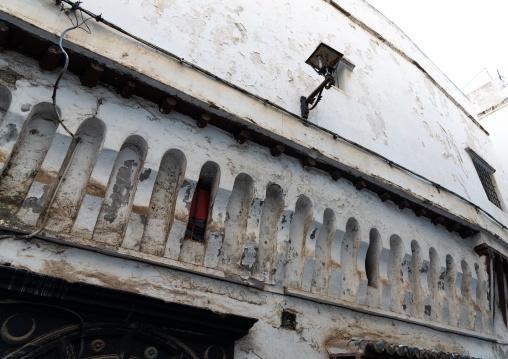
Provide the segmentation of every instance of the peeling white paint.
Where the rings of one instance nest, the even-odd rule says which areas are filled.
[[[69,46],[80,52],[98,54],[110,67],[124,66],[157,86],[167,85],[193,104],[214,103],[210,110],[290,144],[324,162],[369,175],[397,191],[408,192],[488,230],[467,241],[392,202],[381,202],[373,192],[359,191],[343,178],[334,183],[324,171],[302,167],[298,161],[284,154],[272,158],[269,149],[248,141],[240,146],[231,135],[212,126],[197,128],[193,119],[177,112],[162,116],[155,105],[136,97],[126,100],[102,86],[93,89],[82,87],[76,77],[66,73],[60,84],[57,101],[66,125],[75,133],[91,119],[101,121],[87,133],[90,139],[77,144],[76,161],[68,160],[72,140],[60,126],[40,143],[27,140],[24,134],[55,124],[48,101],[56,74],[39,71],[36,62],[9,51],[0,53],[0,151],[1,226],[64,241],[57,245],[44,241],[0,240],[0,262],[46,274],[203,307],[219,312],[251,316],[260,319],[248,335],[237,343],[235,353],[238,358],[302,357],[323,358],[345,340],[359,337],[497,359],[495,341],[508,341],[507,327],[493,319],[492,303],[487,300],[487,274],[484,260],[473,251],[474,246],[484,241],[506,254],[504,230],[461,201],[363,152],[214,80],[151,51],[94,23],[91,35],[68,33]],[[302,4],[263,4],[258,1],[239,4],[234,0],[212,5],[208,2],[125,0],[119,12],[114,4],[92,0],[83,5],[139,35],[260,96],[298,113],[300,95],[307,95],[321,80],[304,62],[321,40],[342,52],[357,67],[341,78],[347,85],[340,90],[327,91],[309,120],[379,153],[459,193],[508,223],[506,215],[486,199],[464,149],[469,146],[499,165],[492,143],[484,132],[471,121],[472,105],[400,31],[363,1],[332,1],[353,14],[350,18],[327,2],[315,0]],[[28,22],[57,35],[66,25],[66,20],[52,4],[26,0],[0,5],[0,15],[25,26]],[[204,244],[185,237],[191,201],[204,171],[210,179],[211,203]],[[296,331],[279,327],[283,308],[298,313]],[[391,45],[376,37],[361,22],[380,32]],[[408,56],[417,60],[429,75],[408,61]],[[34,116],[42,107],[50,121]],[[16,201],[7,200],[14,190],[20,192]],[[7,81],[14,72],[20,76],[14,84]],[[57,180],[64,167],[66,182]],[[506,197],[506,187],[500,185],[499,192]]]

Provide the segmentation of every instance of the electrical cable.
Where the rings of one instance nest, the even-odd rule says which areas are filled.
[[[486,71],[489,76],[491,79],[492,81],[492,78],[488,72],[486,68],[484,68],[477,74],[467,83],[460,89],[462,92],[462,88],[463,89],[469,85],[472,81],[484,71]]]
[[[90,17],[85,20],[83,16],[83,13],[80,9],[81,15],[81,23],[79,20],[76,11],[79,7],[80,1],[76,1],[70,9],[65,9],[61,3],[61,11],[64,11],[71,22],[73,26],[68,28],[64,30],[59,39],[59,48],[63,53],[65,57],[65,62],[64,66],[60,72],[54,85],[53,88],[52,102],[55,113],[59,122],[67,133],[72,137],[76,137],[65,125],[58,110],[56,102],[56,96],[59,83],[64,73],[67,69],[69,64],[69,57],[67,53],[63,47],[63,39],[67,32],[78,28],[83,30],[90,34],[92,32],[86,23],[93,17]],[[75,17],[75,23],[68,13],[73,12]],[[81,27],[82,25],[86,26],[86,29]]]
[[[40,233],[44,228],[49,217],[50,210],[59,189],[64,180],[71,163],[74,158],[75,153],[81,139],[70,131],[64,124],[57,107],[56,100],[56,95],[59,83],[63,74],[67,69],[69,62],[69,57],[62,44],[65,34],[69,31],[80,28],[91,35],[91,31],[86,22],[93,17],[86,18],[85,20],[81,11],[81,23],[78,18],[77,10],[81,2],[77,1],[70,9],[65,9],[61,4],[61,11],[64,11],[71,22],[73,26],[64,30],[59,39],[59,46],[65,57],[65,62],[64,66],[60,72],[55,83],[52,97],[54,110],[57,116],[59,122],[62,126],[73,139],[72,145],[72,152],[65,164],[65,168],[59,177],[45,211],[44,216],[38,229],[28,235],[20,236],[0,236],[0,239],[5,239],[9,238],[18,239],[29,239]],[[71,11],[74,15],[74,21],[70,15]],[[84,25],[86,28],[80,27]]]
[[[155,50],[176,60],[182,64],[218,81],[240,92],[258,100],[298,120],[306,125],[313,127],[333,136],[334,139],[338,139],[371,155],[388,163],[391,167],[395,167],[424,181],[439,189],[444,191],[463,201],[465,203],[478,209],[503,229],[508,229],[506,226],[487,211],[455,192],[442,186],[435,182],[409,169],[390,160],[382,155],[359,144],[312,122],[307,121],[300,116],[260,96],[250,92],[232,83],[227,81],[208,71],[194,64],[189,62],[173,53],[132,34],[120,27],[104,19],[102,14],[98,15],[88,10],[82,8],[79,1],[73,2],[69,0],[56,0],[58,4],[64,2],[90,16],[86,21],[92,18],[117,31]]]

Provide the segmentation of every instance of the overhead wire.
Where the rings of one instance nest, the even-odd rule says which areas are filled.
[[[56,102],[56,96],[58,88],[58,85],[64,73],[67,69],[69,64],[69,57],[63,46],[63,40],[67,32],[76,29],[81,29],[91,35],[91,30],[87,24],[87,22],[94,17],[90,17],[85,19],[82,11],[78,8],[82,1],[77,1],[69,8],[65,8],[61,2],[56,2],[61,6],[60,10],[64,12],[71,22],[72,26],[63,31],[59,38],[59,47],[65,57],[65,62],[63,67],[58,76],[53,88],[52,102],[54,111],[57,117],[58,121],[69,135],[73,138],[73,142],[71,144],[71,154],[64,164],[65,166],[62,173],[59,176],[56,184],[53,190],[42,219],[41,223],[35,231],[29,234],[21,236],[19,235],[14,236],[10,235],[1,235],[0,239],[12,238],[17,240],[20,239],[30,239],[43,231],[48,220],[51,207],[55,199],[59,189],[64,180],[68,170],[74,158],[77,148],[81,142],[81,138],[69,130],[65,125],[58,109]],[[77,13],[79,10],[81,21],[79,18]],[[71,13],[75,18],[71,17]]]
[[[473,78],[460,89],[461,91],[465,88],[477,77],[484,71],[488,74],[491,80],[493,80],[492,77],[486,68],[483,68],[480,72],[476,74]]]
[[[77,10],[79,10],[80,1],[76,1],[71,8],[65,8],[60,2],[60,10],[66,13],[67,16],[71,22],[72,26],[64,30],[60,36],[58,45],[63,54],[65,58],[65,62],[63,67],[59,74],[55,83],[53,87],[53,91],[52,100],[54,110],[58,120],[64,129],[70,136],[75,137],[75,135],[67,128],[62,119],[56,103],[56,97],[59,83],[63,75],[67,69],[69,64],[69,57],[63,46],[63,40],[66,34],[70,31],[76,29],[80,29],[90,34],[92,33],[89,27],[86,23],[94,17],[91,17],[84,19],[82,11],[80,9],[81,22],[78,17]],[[74,16],[74,21],[71,16],[71,12]],[[86,27],[81,27],[84,25]]]
[[[432,180],[390,160],[384,156],[336,133],[317,124],[307,121],[302,117],[271,101],[256,94],[250,92],[198,66],[173,53],[143,39],[131,33],[109,21],[103,18],[101,13],[98,15],[81,7],[79,1],[74,2],[69,0],[56,0],[57,4],[62,3],[66,3],[86,14],[91,17],[86,20],[87,21],[92,18],[138,42],[163,54],[179,62],[184,65],[218,81],[236,90],[278,110],[298,120],[307,126],[313,127],[333,136],[334,139],[338,139],[371,155],[387,163],[392,167],[395,167],[430,184],[438,190],[442,190],[471,206],[478,209],[504,230],[508,229],[504,224],[487,211],[459,194],[443,186]]]
[[[69,64],[69,57],[63,46],[63,40],[67,32],[76,29],[81,29],[91,35],[91,30],[87,24],[87,22],[94,17],[90,17],[85,19],[82,11],[78,8],[82,1],[76,1],[71,8],[66,8],[61,4],[60,10],[64,12],[71,22],[72,26],[64,30],[60,36],[59,41],[59,47],[65,57],[65,62],[64,66],[60,72],[54,85],[52,98],[53,102],[53,107],[59,122],[62,126],[71,136],[74,140],[71,144],[71,154],[66,161],[63,171],[58,178],[57,182],[53,190],[42,219],[40,226],[33,232],[24,236],[18,236],[18,239],[29,239],[40,233],[44,229],[48,219],[51,207],[55,199],[59,189],[66,177],[67,172],[74,158],[77,148],[81,142],[81,139],[70,131],[64,124],[57,107],[56,100],[58,85],[64,73],[67,69]],[[78,10],[79,10],[81,21],[78,16]],[[71,13],[75,18],[71,17]]]

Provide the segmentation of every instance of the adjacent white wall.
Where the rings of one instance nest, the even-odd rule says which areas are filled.
[[[322,40],[343,53],[356,66],[351,75],[347,93],[334,89],[327,91],[317,109],[311,112],[310,120],[351,139],[463,195],[506,221],[506,215],[487,200],[465,148],[470,147],[495,166],[500,165],[489,137],[467,116],[474,116],[469,103],[400,31],[363,1],[342,1],[338,4],[385,36],[401,53],[324,1],[316,0],[296,4],[226,1],[220,3],[175,1],[125,1],[121,4],[88,0],[83,5],[136,34],[254,93],[298,113],[300,96],[309,94],[321,80],[304,61]],[[135,98],[125,101],[104,88],[82,89],[73,75],[65,75],[58,101],[64,117],[73,132],[86,119],[94,116],[104,121],[108,130],[90,181],[100,189],[106,186],[117,152],[128,137],[135,134],[147,139],[147,153],[142,172],[152,171],[147,180],[139,183],[132,201],[138,212],[146,211],[162,157],[167,150],[180,149],[187,158],[186,177],[188,189],[198,178],[202,164],[213,159],[222,170],[215,208],[225,208],[237,174],[245,172],[254,178],[254,198],[263,199],[267,185],[276,182],[285,191],[285,211],[294,210],[298,196],[307,194],[314,204],[311,228],[318,228],[328,207],[336,212],[338,229],[346,232],[350,218],[359,219],[363,238],[350,240],[356,243],[353,252],[361,257],[350,275],[365,286],[364,265],[370,228],[377,228],[382,234],[381,262],[386,263],[390,247],[401,246],[400,257],[405,260],[411,251],[411,241],[416,238],[428,263],[430,247],[438,247],[441,264],[444,268],[447,254],[453,254],[459,272],[462,258],[472,267],[479,260],[472,250],[475,241],[464,241],[424,218],[416,218],[411,211],[401,211],[392,203],[383,203],[370,192],[359,192],[344,180],[334,183],[326,173],[303,169],[295,159],[272,158],[267,149],[253,144],[237,145],[230,135],[211,127],[199,131],[188,117],[175,113],[163,118],[155,106]],[[220,312],[230,312],[261,318],[259,322],[236,349],[238,358],[274,357],[284,342],[283,357],[301,353],[310,358],[321,358],[343,338],[366,337],[452,351],[488,358],[502,357],[488,340],[472,339],[419,327],[417,337],[408,323],[372,316],[266,291],[122,259],[107,259],[99,254],[44,244],[45,253],[20,241],[0,241],[0,260],[74,281],[83,281],[120,289],[126,287],[136,292],[178,302],[192,302]],[[209,101],[230,114],[307,148],[312,153],[383,179],[473,221],[477,220],[497,233],[504,232],[480,216],[476,211],[366,154],[361,153],[251,99],[91,22],[92,36],[78,31],[69,34],[70,47],[102,55],[109,65],[117,63],[171,87],[198,101]],[[13,53],[0,60],[1,69],[24,75],[11,89],[15,95],[2,128],[12,123],[19,130],[26,116],[25,109],[49,97],[55,74],[31,72],[38,64]],[[0,5],[0,16],[35,24],[43,30],[59,35],[69,22],[51,1],[24,0]],[[83,203],[91,212],[77,218],[76,241],[89,244],[102,199],[89,186]],[[407,262],[401,273],[386,267],[380,281],[401,277],[406,282],[388,292],[388,297],[411,289],[419,283],[408,275]],[[279,328],[280,308],[291,308],[302,315],[296,332]],[[46,157],[42,166],[51,183],[59,169],[58,154]],[[128,228],[121,228],[128,238],[142,237],[142,221],[132,215]],[[154,261],[153,257],[124,248],[117,253]],[[213,219],[218,236],[224,227],[224,213],[219,212]],[[453,296],[453,282],[446,289],[451,305],[460,300]],[[430,74],[430,78],[407,59],[414,58]],[[175,216],[186,213],[180,200],[176,205]],[[8,155],[15,138],[1,148]],[[305,253],[314,254],[310,235]],[[29,209],[19,213],[22,219],[31,218]],[[57,153],[60,148],[53,144],[48,153]],[[469,113],[457,108],[456,103],[462,104]],[[166,265],[173,262],[166,258],[159,259]],[[56,136],[65,137],[60,126]],[[506,198],[506,188],[500,187],[501,194]],[[210,269],[205,275],[219,275]]]
[[[501,201],[506,205],[507,199],[503,190],[507,185],[506,181],[508,170],[508,142],[506,136],[508,132],[508,84],[505,79],[498,79],[496,78],[468,94],[468,98],[474,103],[476,111],[479,115],[481,125],[485,127],[490,134],[490,139],[492,142],[495,153],[489,159],[495,163],[497,167],[493,166],[496,172],[492,176],[495,184],[502,195]]]
[[[364,1],[343,1],[332,4],[319,0],[296,4],[226,1],[219,4],[206,2],[125,0],[119,8],[116,3],[88,0],[83,5],[137,35],[181,57],[254,94],[267,99],[295,113],[299,113],[299,97],[310,93],[322,79],[304,62],[321,41],[342,52],[356,66],[351,75],[347,94],[336,89],[325,92],[323,101],[311,114],[309,120],[363,145],[465,197],[508,224],[508,217],[488,200],[465,148],[469,147],[496,167],[498,163],[489,137],[473,121],[475,116],[470,103],[400,30]],[[259,101],[248,97],[119,35],[91,21],[92,36],[80,31],[69,33],[67,38],[87,51],[101,54],[107,59],[171,86],[197,101],[212,104],[243,120],[279,135],[307,148],[316,157],[325,156],[396,185],[449,210],[456,215],[492,224],[484,218],[479,218],[473,208],[452,197],[443,195],[432,186],[391,168],[377,159],[331,139],[329,135],[301,125],[299,121],[273,110]],[[20,20],[27,21],[58,35],[69,23],[52,1],[25,0],[1,5],[0,9]],[[508,197],[507,188],[499,187],[501,198]],[[497,225],[493,225],[492,231],[503,236]],[[428,75],[412,63],[414,59]]]

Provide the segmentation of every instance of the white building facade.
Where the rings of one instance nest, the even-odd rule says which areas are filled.
[[[126,0],[122,2],[25,0],[0,3],[0,115],[0,319],[2,326],[0,352],[3,357],[121,358],[332,358],[451,357],[502,358],[508,354],[506,301],[508,278],[506,157],[497,151],[471,103],[397,27],[363,0],[312,0],[299,4],[237,1]],[[303,119],[300,98],[309,95],[324,79],[305,62],[322,42],[343,55],[334,74],[335,84],[322,92],[322,100]],[[56,45],[67,28],[92,16],[85,24],[64,34],[63,43],[70,65],[54,89],[65,59]]]

